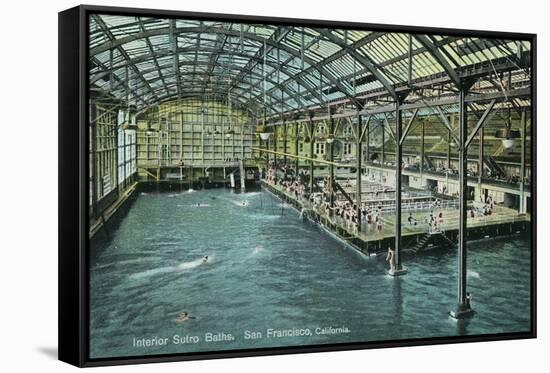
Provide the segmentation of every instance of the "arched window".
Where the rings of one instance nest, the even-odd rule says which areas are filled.
[[[348,125],[344,126],[343,131],[342,131],[344,136],[347,137],[351,137],[353,135],[352,126],[351,124],[346,124]]]
[[[327,128],[325,123],[320,123],[315,127],[317,135],[318,134],[326,134],[327,132]]]

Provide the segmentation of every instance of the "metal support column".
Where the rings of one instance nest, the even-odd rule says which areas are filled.
[[[458,280],[457,309],[450,312],[451,316],[458,319],[467,318],[473,314],[469,301],[468,295],[466,291],[467,287],[467,250],[466,246],[467,226],[467,152],[466,142],[468,137],[467,112],[467,106],[465,99],[467,90],[464,86],[460,88],[459,97],[459,159],[459,226],[458,249]]]
[[[484,152],[484,128],[483,126],[479,129],[478,162],[478,190],[479,196],[483,196],[482,184],[482,180],[484,172],[484,166],[483,162]]]
[[[180,153],[180,164],[184,163],[183,162],[184,157],[183,148],[183,132],[184,122],[183,117],[184,119],[183,111],[180,111],[180,131],[179,135]]]
[[[160,117],[159,115],[158,123],[158,127],[159,129],[157,133],[157,161],[156,176],[157,188],[158,190],[158,185],[160,181],[162,160],[162,141],[163,133],[161,130],[162,126],[161,125]],[[203,162],[204,164],[204,151],[202,151]],[[204,150],[204,143],[202,146],[202,150]]]
[[[384,122],[382,122],[382,126],[381,143],[380,165],[384,165],[385,161],[385,131]]]
[[[221,159],[225,161],[225,141],[226,143],[225,136],[225,121],[226,120],[222,119],[221,132]],[[234,154],[234,149],[232,145],[231,150],[232,157]],[[232,139],[232,143],[233,145],[233,141]],[[230,125],[229,128],[231,128]]]
[[[117,199],[121,194],[121,192],[118,183],[119,176],[118,171],[118,163],[119,159],[118,144],[119,126],[117,122],[115,122],[116,124],[115,126],[116,130],[114,130],[113,147],[112,165],[112,169],[113,181],[112,189],[116,190]]]
[[[295,123],[294,128],[294,154],[296,155],[295,162],[295,175],[298,176],[299,166],[298,150],[298,141],[299,143],[298,136],[298,123]]]
[[[240,159],[244,160],[245,158],[245,144],[244,146],[245,132],[244,134],[245,123],[241,121],[240,128],[240,146],[241,150],[240,154]],[[235,139],[236,131],[235,131],[233,136],[232,143],[232,158],[235,158]],[[251,143],[253,143],[253,138],[252,136],[250,137]],[[252,153],[249,155],[252,156]],[[237,119],[236,122],[237,124]]]
[[[423,176],[424,171],[424,167],[425,149],[425,122],[423,121],[421,125],[421,143],[420,160],[419,169],[420,175],[421,185],[424,186],[424,174]]]
[[[285,153],[284,158],[284,162],[285,166],[287,162],[287,157],[286,152],[287,154],[287,125],[285,121],[283,119],[283,153]]]
[[[521,154],[520,177],[520,198],[519,213],[523,214],[527,212],[525,197],[525,185],[526,169],[525,165],[526,161],[526,154],[527,146],[526,148],[527,130],[527,125],[526,114],[525,109],[523,109],[521,115],[522,138],[521,141]]]
[[[450,130],[448,131],[447,146],[447,164],[446,168],[449,169],[451,169],[451,149],[452,135]]]
[[[270,152],[266,152],[266,166],[269,167],[270,157]],[[270,137],[269,135],[269,137],[265,142],[266,146],[266,150],[269,150],[269,143],[271,135]]]
[[[335,184],[334,173],[334,165],[330,163],[329,167],[329,171],[330,193],[330,207],[334,209],[334,198],[335,192],[334,188]],[[329,109],[329,136],[334,136],[334,120]],[[329,161],[334,163],[334,141],[328,144],[329,148]]]
[[[356,196],[356,204],[357,224],[357,228],[358,232],[361,232],[361,179],[362,157],[362,143],[361,139],[362,129],[362,116],[359,114],[357,118],[356,141]]]
[[[129,176],[131,176],[127,174],[127,162],[131,161],[131,159],[129,160],[127,156],[127,145],[129,148],[130,144],[127,143],[127,135],[126,130],[122,129],[122,138],[123,142],[122,147],[123,147],[122,158],[123,156],[122,167],[123,180],[122,187],[124,191],[126,188]],[[129,121],[131,121],[131,118],[129,114]]]
[[[205,162],[204,153],[205,147],[204,140],[205,122],[204,115],[205,115],[204,111],[205,111],[204,107],[201,107],[201,161],[203,165]],[[159,120],[159,130],[160,128],[160,118]],[[201,104],[204,105],[204,103]]]
[[[278,151],[277,140],[279,130],[278,126],[274,126],[273,135],[273,148],[276,152]],[[277,163],[277,155],[275,152],[273,156],[274,162],[276,165]]]
[[[312,121],[313,116],[314,115],[310,114],[309,124],[310,124],[310,158],[314,158],[314,130],[313,119]],[[310,192],[313,192],[314,182],[314,162],[310,160]]]
[[[264,88],[264,98],[263,119],[263,123],[262,123],[265,129],[266,123],[266,107],[265,86],[265,77],[264,73],[265,69],[265,61],[266,57],[265,50],[264,51],[264,64],[262,70],[262,75],[264,75],[263,90]],[[270,167],[269,166],[270,158],[270,153],[266,151],[266,168]],[[269,143],[271,136],[269,136],[266,141],[266,150],[269,150]],[[265,44],[264,47],[265,49]]]
[[[367,171],[367,175],[368,173],[368,164],[370,161],[370,123],[367,127],[366,132],[366,157]]]
[[[405,274],[408,271],[401,265],[400,254],[402,237],[401,236],[401,224],[402,216],[401,218],[402,206],[401,200],[402,194],[402,146],[401,142],[402,134],[402,123],[401,98],[396,101],[395,118],[396,122],[395,137],[395,141],[396,145],[395,150],[395,255],[395,270],[390,270],[388,273],[393,276],[397,276]]]

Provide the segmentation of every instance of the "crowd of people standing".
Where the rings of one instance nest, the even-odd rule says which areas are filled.
[[[364,203],[358,208],[357,204],[347,200],[339,200],[335,198],[335,193],[329,177],[325,177],[321,188],[317,191],[310,190],[309,181],[309,171],[300,169],[297,173],[294,167],[287,165],[280,166],[272,162],[269,166],[266,173],[266,180],[270,183],[281,188],[287,193],[291,194],[306,207],[312,209],[325,216],[333,223],[343,227],[352,233],[357,234],[359,230],[369,233],[381,234],[383,229],[382,206],[374,203]]]
[[[385,209],[379,201],[362,202],[359,207],[356,202],[338,193],[339,199],[329,177],[325,177],[322,183],[311,183],[309,171],[305,169],[298,169],[288,164],[278,164],[271,162],[265,172],[265,180],[275,186],[294,197],[302,205],[305,210],[310,209],[325,217],[332,223],[344,228],[350,233],[356,235],[360,232],[364,234],[382,234],[384,226],[383,213]],[[428,232],[432,233],[444,231],[445,225],[444,210],[441,199],[435,198],[430,204],[428,211],[417,217],[421,210],[413,210],[410,203],[404,208],[404,212],[409,214],[404,224],[410,226],[424,225],[428,227]],[[468,212],[468,218],[491,215],[495,211],[496,205],[494,198],[490,195],[485,200],[483,206],[472,206]],[[343,183],[343,188],[350,187],[349,180]],[[426,211],[424,206],[422,210]]]

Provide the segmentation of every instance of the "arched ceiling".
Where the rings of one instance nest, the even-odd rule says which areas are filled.
[[[528,74],[524,56],[531,50],[529,42],[434,35],[377,32],[208,21],[152,18],[129,16],[92,15],[89,24],[89,67],[91,86],[104,94],[117,98],[142,110],[166,100],[189,97],[223,100],[230,99],[237,106],[241,106],[257,114],[270,115],[303,109],[311,106],[324,107],[330,102],[346,100],[350,103],[361,107],[360,97],[373,92],[384,91],[390,100],[396,97],[397,88],[437,77],[442,83],[442,89],[453,90],[465,69],[489,63],[494,69],[494,81],[499,79],[498,62],[503,60],[525,78]]]

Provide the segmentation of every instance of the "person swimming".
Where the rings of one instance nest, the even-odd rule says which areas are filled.
[[[195,319],[195,317],[191,316],[189,316],[188,312],[184,311],[179,315],[179,317],[174,320],[178,323],[181,323],[187,321],[191,319]]]

